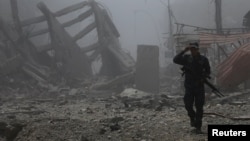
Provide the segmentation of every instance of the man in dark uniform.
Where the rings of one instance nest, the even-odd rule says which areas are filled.
[[[184,83],[185,91],[184,100],[185,108],[187,111],[188,115],[190,118],[190,122],[191,126],[197,128],[195,129],[196,133],[203,133],[201,132],[203,113],[203,108],[205,100],[205,91],[203,78],[209,76],[210,74],[210,65],[208,59],[204,56],[199,53],[199,45],[196,41],[195,43],[191,43],[182,51],[174,57],[173,62],[175,63],[183,66],[183,70],[185,74],[185,79]],[[189,51],[191,52],[191,54],[184,54]],[[193,109],[194,104],[196,110]]]

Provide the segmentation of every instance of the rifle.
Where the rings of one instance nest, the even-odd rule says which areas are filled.
[[[219,97],[224,97],[224,95],[212,84],[205,78],[203,78],[205,84],[211,88],[213,93],[217,95]]]
[[[213,93],[217,95],[219,97],[224,97],[224,96],[214,85],[210,83],[207,79],[208,77],[210,79],[212,77],[208,76],[205,76],[207,77],[203,76],[202,79],[206,85],[210,87],[211,88]],[[181,69],[183,72],[182,76],[183,76],[186,70],[190,72],[192,72],[190,73],[194,76],[196,76],[194,72],[192,70],[185,66],[184,65]]]

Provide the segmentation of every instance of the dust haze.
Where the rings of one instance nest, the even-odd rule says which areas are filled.
[[[236,36],[228,32],[222,35],[216,34],[206,34],[204,38],[205,46],[200,51],[208,57],[212,67],[210,86],[205,86],[206,99],[202,129],[206,133],[197,135],[193,133],[193,129],[190,125],[183,100],[185,91],[183,73],[178,65],[173,64],[173,52],[177,54],[176,48],[180,47],[177,38],[181,37],[180,45],[188,43],[194,38],[199,39],[203,34],[192,34],[197,32],[193,30],[206,28],[208,33],[216,31],[215,12],[215,0],[91,0],[0,0],[0,141],[170,141],[182,141],[207,140],[208,124],[235,125],[249,125],[250,92],[249,73],[250,69],[249,56],[250,40],[249,28],[243,27],[243,17],[250,9],[250,0],[222,0],[222,27],[230,29],[239,28],[244,31],[237,31]],[[192,30],[186,30],[177,36],[177,24],[192,26]],[[10,1],[12,5],[17,1],[20,24],[12,12]],[[172,39],[170,26],[175,36],[175,43],[169,46]],[[223,93],[223,98],[216,96],[215,90]],[[168,25],[171,17],[172,25]],[[60,14],[56,13],[61,10]],[[65,10],[69,6],[73,6]]]
[[[121,35],[120,40],[122,47],[130,52],[132,56],[136,59],[136,50],[138,44],[143,44],[158,45],[163,53],[164,52],[166,43],[166,39],[168,36],[169,29],[168,31],[168,19],[167,0],[120,0],[99,0],[100,3],[109,10],[113,20],[119,31]],[[171,8],[172,9],[174,18],[173,23],[180,23],[202,27],[211,28],[215,28],[215,5],[213,0],[170,0]],[[222,18],[223,27],[228,28],[235,28],[242,27],[243,16],[249,11],[249,7],[250,1],[246,0],[224,0],[222,6]],[[20,15],[21,19],[24,19],[36,16],[41,14],[39,10],[36,7],[36,5],[39,0],[23,0],[20,2]],[[56,0],[43,0],[48,6],[52,11],[56,11],[62,8],[72,4],[80,2],[82,0],[60,0],[60,3]],[[0,6],[1,8],[1,16],[9,20],[10,18],[9,4],[8,0],[1,0]],[[161,64],[164,63],[164,54],[161,54]]]

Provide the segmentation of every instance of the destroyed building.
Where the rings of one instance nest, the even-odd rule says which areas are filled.
[[[20,69],[31,77],[40,82],[49,82],[53,74],[64,79],[68,82],[75,81],[81,81],[87,78],[93,77],[92,65],[94,61],[100,61],[101,65],[100,72],[98,74],[115,78],[114,77],[134,71],[135,61],[127,52],[123,51],[119,42],[119,33],[106,10],[101,7],[102,6],[94,1],[84,1],[52,13],[42,1],[36,7],[42,12],[41,16],[23,20],[19,17],[18,10],[18,1],[11,1],[14,25],[11,25],[2,19],[1,20],[1,57],[3,58],[1,62],[1,74],[5,75],[12,72],[16,69]],[[59,21],[61,17],[69,15],[80,8],[82,13],[71,19],[62,23]],[[85,26],[76,33],[76,34],[72,36],[67,29],[79,23]],[[26,28],[38,25],[45,22],[48,25],[46,26],[34,31],[29,31],[27,34]],[[86,46],[81,46],[78,41],[87,36],[96,41],[89,45],[88,40],[84,40]],[[49,39],[47,43],[39,44],[39,39],[41,43],[45,34],[49,35]]]
[[[94,0],[84,0],[73,5],[69,5],[54,11],[41,0],[33,7],[38,10],[40,15],[23,19],[19,12],[19,7],[21,0],[9,0],[11,7],[12,15],[9,17],[13,22],[0,18],[0,141],[114,141],[182,141],[207,140],[207,134],[197,135],[190,133],[190,127],[183,102],[182,77],[174,63],[167,66],[172,72],[166,75],[166,68],[162,71],[159,65],[159,47],[154,45],[141,44],[137,46],[137,57],[135,61],[124,49],[119,42],[120,34],[112,20],[111,15],[106,7]],[[213,71],[211,82],[226,96],[218,99],[210,89],[206,92],[206,104],[204,108],[204,122],[203,131],[207,131],[207,124],[249,124],[249,114],[250,102],[248,85],[250,66],[248,62],[249,56],[249,41],[250,35],[246,28],[232,29],[225,29],[224,34],[218,34],[212,29],[177,23],[177,31],[175,35],[177,52],[190,41],[199,41],[202,45],[200,51],[208,56],[211,62]],[[187,27],[193,28],[198,34],[187,35],[182,30]],[[234,89],[244,84],[245,89]]]

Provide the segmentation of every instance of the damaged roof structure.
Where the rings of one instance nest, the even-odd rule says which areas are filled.
[[[248,60],[250,56],[249,51],[250,47],[250,43],[248,42],[250,38],[250,33],[246,33],[230,34],[226,35],[208,34],[201,34],[200,37],[201,44],[205,45],[214,44],[220,44],[224,45],[235,46],[236,48],[229,54],[227,54],[225,50],[227,46],[221,46],[220,48],[224,53],[227,57],[220,63],[217,65],[218,71],[217,75],[218,85],[219,85],[224,88],[230,88],[235,87],[242,83],[242,82],[247,81],[250,77],[249,73],[250,67],[250,63],[249,65]]]
[[[39,82],[48,82],[54,74],[63,78],[68,82],[77,80],[78,81],[93,77],[92,63],[97,60],[101,60],[101,66],[100,73],[101,75],[114,77],[130,73],[134,71],[135,63],[134,59],[120,47],[119,38],[120,34],[112,21],[107,11],[99,4],[93,0],[85,1],[72,5],[55,12],[51,12],[49,8],[42,2],[37,4],[37,8],[41,11],[42,15],[21,21],[18,12],[18,4],[17,0],[10,0],[13,15],[14,27],[2,19],[0,23],[0,39],[1,37],[0,52],[1,61],[0,72],[2,76],[21,68],[21,70]],[[72,36],[66,28],[84,21],[86,21],[83,29],[78,29],[78,33]],[[47,22],[47,27],[34,31],[26,33],[24,29],[32,25],[37,25],[44,22]],[[65,22],[61,22],[59,18],[67,15],[80,9],[84,11],[77,16]],[[40,37],[46,34],[49,34],[49,41],[43,45],[38,45],[34,43],[33,38]],[[93,40],[97,37],[96,42],[86,46],[82,46],[77,42],[86,36],[90,36]],[[90,21],[89,18],[93,18]]]
[[[247,62],[250,56],[249,52],[250,44],[249,45],[250,34],[248,28],[233,28],[223,29],[223,34],[216,33],[215,29],[211,29],[182,24],[177,23],[177,33],[175,37],[177,43],[177,47],[180,48],[184,46],[189,42],[194,41],[198,41],[201,46],[201,52],[209,56],[212,66],[216,73],[214,76],[216,79],[215,83],[221,88],[226,89],[230,89],[235,88],[241,84],[249,80],[250,76],[249,72],[250,70],[250,64]],[[183,27],[188,28],[193,28],[196,33],[194,34],[183,34]]]

